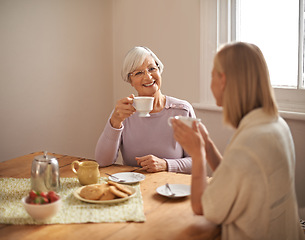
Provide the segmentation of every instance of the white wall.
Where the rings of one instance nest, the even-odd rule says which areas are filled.
[[[135,92],[120,76],[123,58],[128,50],[137,45],[145,45],[152,49],[164,63],[165,69],[162,75],[163,82],[162,93],[187,100],[192,103],[199,101],[199,0],[156,0],[152,2],[148,0],[69,0],[47,1],[0,0],[0,7],[0,114],[0,157],[1,161],[32,152],[46,149],[53,152],[93,158],[96,141],[116,101]],[[291,128],[296,147],[297,166],[296,173],[296,184],[299,203],[301,207],[305,207],[305,193],[301,185],[304,181],[305,159],[305,121],[286,120]],[[205,122],[215,142],[222,152],[233,132],[222,125],[222,118],[220,112],[196,110],[197,115]]]
[[[95,145],[110,110],[113,96],[112,57],[112,1],[87,0],[59,0],[51,1],[29,0],[0,0],[0,121],[0,162],[5,160],[36,151],[47,150],[51,152],[81,156],[93,158]]]
[[[123,60],[128,50],[135,46],[146,46],[156,53],[165,66],[162,76],[162,93],[189,100],[191,102],[199,100],[199,89],[198,91],[199,78],[199,1],[179,0],[156,0],[152,1],[144,0],[116,0],[113,7],[114,11],[114,94],[114,98],[117,99],[127,96],[131,93],[136,93],[130,86],[130,85],[122,80],[120,73]]]

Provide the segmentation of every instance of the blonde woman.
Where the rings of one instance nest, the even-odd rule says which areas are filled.
[[[211,89],[218,106],[222,106],[224,122],[236,129],[236,131],[222,156],[211,139],[207,130],[203,124],[193,124],[191,129],[178,120],[172,120],[175,138],[193,159],[191,197],[192,207],[195,214],[204,215],[209,220],[222,226],[222,239],[304,239],[304,235],[301,230],[297,210],[297,204],[294,181],[295,156],[293,140],[288,125],[279,115],[269,78],[268,68],[262,53],[258,47],[252,44],[239,42],[228,44],[221,48],[215,56],[212,76]],[[206,178],[206,165],[207,161],[214,171],[212,181],[208,184]]]

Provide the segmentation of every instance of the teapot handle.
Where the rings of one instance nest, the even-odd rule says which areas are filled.
[[[80,165],[79,161],[74,161],[73,163],[72,161],[71,167],[73,172],[77,175],[77,172],[75,168],[75,166],[76,164],[78,169],[79,167],[79,163]]]

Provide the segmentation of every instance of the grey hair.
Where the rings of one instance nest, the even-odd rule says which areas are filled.
[[[143,46],[137,46],[128,51],[123,63],[123,67],[121,73],[123,80],[127,82],[130,82],[130,78],[129,74],[134,71],[143,64],[144,61],[147,56],[152,56],[155,62],[159,69],[160,74],[162,74],[164,67],[164,66],[157,56],[148,48]]]

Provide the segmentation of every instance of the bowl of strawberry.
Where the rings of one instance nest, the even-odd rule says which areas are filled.
[[[45,220],[49,219],[55,215],[59,210],[62,204],[61,198],[60,197],[57,193],[53,191],[45,192],[40,192],[32,190],[31,189],[28,196],[22,198],[22,203],[24,207],[27,212],[33,219],[38,220]]]

